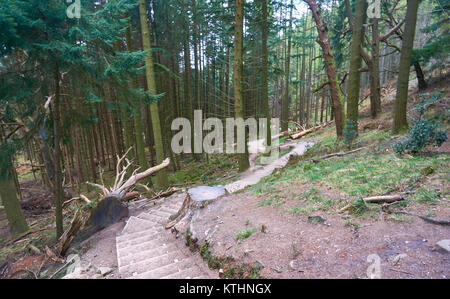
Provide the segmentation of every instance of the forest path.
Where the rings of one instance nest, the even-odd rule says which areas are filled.
[[[129,218],[121,234],[116,237],[116,246],[119,275],[123,278],[151,279],[166,278],[201,278],[205,279],[218,277],[217,273],[209,269],[198,254],[193,253],[179,240],[175,239],[171,233],[163,228],[169,217],[177,212],[181,207],[185,194],[176,194],[150,207],[143,213],[141,209],[131,210],[131,214],[137,214]],[[255,165],[257,154],[251,154],[252,167],[242,175],[241,179],[225,186],[228,192],[232,193],[243,189],[248,186],[255,184],[264,177],[269,175],[277,168],[283,168],[288,162],[291,155],[303,155],[313,144],[312,140],[290,144],[292,151],[268,164],[259,166]],[[250,148],[255,147],[259,149],[263,146],[261,139],[248,144]]]
[[[240,179],[226,185],[225,188],[229,193],[234,193],[254,184],[258,183],[261,179],[271,174],[275,169],[279,168],[283,168],[288,162],[291,156],[299,156],[304,154],[308,149],[314,145],[314,143],[312,140],[289,144],[294,148],[290,152],[285,155],[280,157],[274,161],[266,165],[255,165],[257,155],[255,154],[250,155],[251,166],[249,170],[248,170],[242,174]],[[262,141],[258,140],[253,143],[255,144],[249,143],[249,149],[252,146],[260,148],[262,145]]]

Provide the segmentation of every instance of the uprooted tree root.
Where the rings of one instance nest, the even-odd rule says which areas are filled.
[[[68,229],[66,230],[58,241],[57,248],[57,253],[62,256],[64,256],[78,232],[92,219],[96,210],[93,206],[100,207],[102,201],[111,200],[118,202],[118,206],[123,201],[128,201],[139,196],[138,192],[129,192],[130,189],[135,186],[138,182],[167,167],[170,163],[170,159],[168,158],[158,165],[150,168],[143,172],[137,173],[138,169],[134,170],[131,176],[125,181],[125,177],[132,162],[125,158],[131,148],[121,157],[117,157],[116,175],[113,186],[109,188],[105,187],[102,174],[100,177],[102,184],[87,183],[100,189],[102,193],[99,201],[93,202],[89,200],[86,196],[80,194],[80,197],[71,199],[69,203],[74,201],[80,199],[87,203],[84,207],[91,211],[91,217],[85,217],[83,214],[82,209],[78,209],[75,214]],[[105,205],[108,208],[112,205]],[[122,165],[125,160],[126,164]]]

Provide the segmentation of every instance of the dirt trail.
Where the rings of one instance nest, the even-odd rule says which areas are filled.
[[[300,202],[294,200],[285,204],[280,210],[270,206],[260,205],[265,199],[248,192],[228,196],[205,207],[194,224],[198,235],[202,235],[206,232],[215,231],[208,237],[209,249],[215,256],[230,256],[240,263],[253,263],[257,261],[265,266],[260,273],[264,278],[367,278],[367,271],[372,263],[366,260],[371,255],[376,254],[380,259],[381,278],[450,278],[450,255],[433,250],[435,244],[440,240],[450,238],[450,227],[433,225],[418,219],[411,219],[406,222],[395,223],[386,219],[358,219],[359,229],[345,223],[353,220],[334,213],[316,213],[311,215],[323,216],[327,221],[323,224],[309,223],[307,215],[299,216],[284,212],[287,208]],[[237,232],[254,229],[254,233],[246,240],[236,240]],[[302,188],[305,193],[311,186],[290,186],[291,190]],[[442,217],[450,217],[450,210],[448,206],[445,211]],[[264,224],[265,230],[261,230]],[[335,198],[340,196],[336,193]]]
[[[260,205],[263,199],[248,192],[229,195],[207,205],[193,223],[198,234],[205,237],[210,245],[210,251],[216,256],[231,256],[238,262],[247,263],[260,262],[264,267],[260,274],[266,278],[366,278],[369,265],[368,256],[375,254],[380,258],[381,278],[450,278],[450,256],[434,251],[434,244],[441,239],[448,239],[450,228],[429,224],[414,218],[404,223],[393,223],[387,220],[359,219],[358,230],[351,224],[352,220],[335,213],[321,213],[327,219],[324,224],[309,223],[306,216],[299,216],[288,214],[271,206]],[[209,270],[199,255],[188,250],[184,243],[184,239],[177,239],[168,231],[163,229],[163,225],[180,206],[186,194],[181,193],[148,205],[144,208],[133,209],[125,227],[116,228],[114,236],[107,241],[100,236],[96,242],[105,248],[116,248],[110,254],[99,249],[95,243],[84,256],[85,261],[94,263],[107,259],[117,258],[116,270],[109,276],[116,278],[217,278],[219,273]],[[265,166],[255,166],[255,156],[251,169],[242,175],[240,179],[224,187],[232,194],[258,182],[264,177],[270,175],[276,168],[285,167],[291,155],[302,155],[314,142],[304,141],[294,145],[290,153]],[[256,229],[248,239],[240,241],[236,239],[236,233],[245,229]],[[311,188],[308,184],[288,187],[299,194],[303,194]],[[324,196],[333,200],[339,200],[339,194],[324,190]],[[442,217],[450,216],[450,207],[445,207]],[[284,208],[294,208],[297,202],[288,202]]]

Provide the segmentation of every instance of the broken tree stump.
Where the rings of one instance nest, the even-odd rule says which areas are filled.
[[[71,222],[71,224],[69,228],[65,231],[58,241],[57,252],[60,256],[64,256],[67,251],[69,248],[73,240],[80,229],[84,226],[85,222],[82,211],[81,209],[78,209],[75,214]]]
[[[190,239],[195,243],[198,239],[198,238],[192,225],[192,221],[198,216],[200,209],[206,206],[209,202],[214,201],[226,194],[226,189],[222,187],[216,187],[200,186],[188,190],[186,197],[179,211],[175,214],[170,217],[171,222],[168,223],[165,228],[170,229],[177,234],[180,232],[184,233],[189,229]]]

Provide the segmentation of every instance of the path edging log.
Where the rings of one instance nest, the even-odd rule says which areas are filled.
[[[381,204],[384,203],[392,203],[405,200],[405,197],[402,195],[393,195],[389,196],[377,196],[373,197],[363,198],[364,202],[369,203]],[[338,211],[341,213],[351,208],[352,206],[352,202],[341,209]]]

